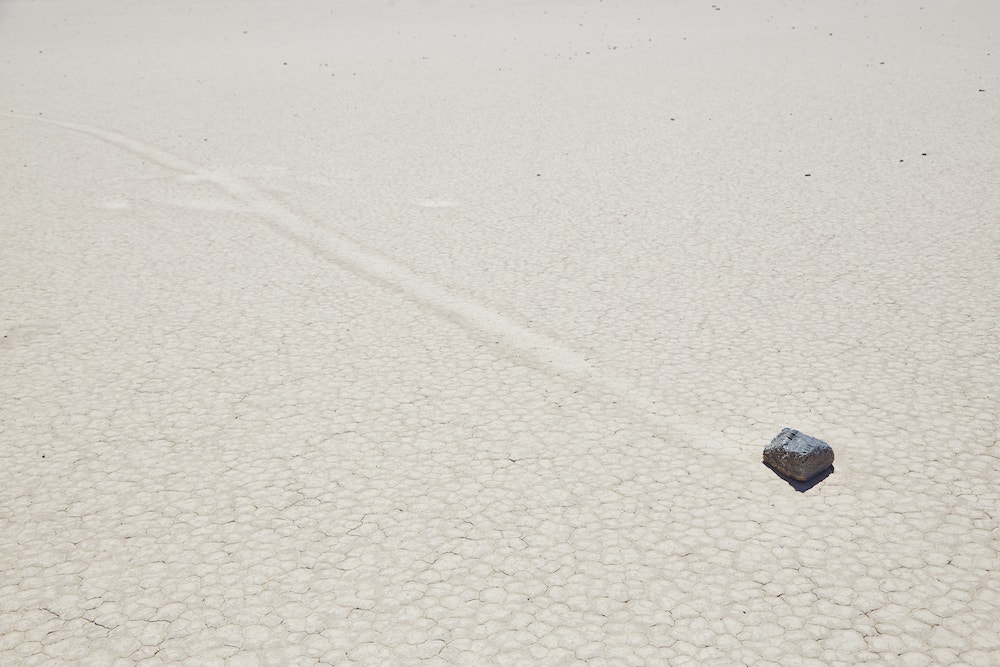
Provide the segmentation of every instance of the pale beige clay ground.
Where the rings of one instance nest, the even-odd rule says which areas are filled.
[[[755,2],[248,1],[6,0],[0,8],[0,665],[301,665],[349,663],[561,664],[1000,665],[998,555],[1000,347],[1000,5],[993,0],[812,3],[771,0]],[[762,447],[785,425],[829,441],[837,454],[834,473],[802,493],[760,464]]]

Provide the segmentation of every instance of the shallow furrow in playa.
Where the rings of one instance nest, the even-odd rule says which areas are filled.
[[[664,412],[659,401],[627,379],[604,372],[585,357],[557,340],[533,330],[509,317],[419,274],[399,261],[367,248],[338,232],[305,219],[245,180],[224,171],[205,168],[162,149],[115,131],[81,123],[15,114],[4,114],[9,117],[44,123],[93,137],[189,178],[212,185],[241,204],[243,212],[260,218],[278,233],[304,246],[315,255],[326,259],[366,279],[404,294],[434,314],[458,325],[475,337],[489,344],[501,347],[519,363],[538,369],[569,382],[599,387],[615,399],[623,401],[642,418],[686,433],[686,441],[705,436],[708,429]]]

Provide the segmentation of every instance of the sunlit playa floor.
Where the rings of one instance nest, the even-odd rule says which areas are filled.
[[[557,664],[998,665],[1000,658],[997,408],[1000,397],[1000,51],[998,3],[887,0],[821,10],[798,3],[405,1],[391,2],[91,2],[10,0],[0,5],[0,500],[0,665],[304,665],[356,663]],[[835,470],[811,485],[791,485],[761,463],[762,448],[786,425],[831,443]]]

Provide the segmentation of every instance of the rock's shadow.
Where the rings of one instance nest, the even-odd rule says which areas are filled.
[[[813,477],[805,481],[799,481],[791,478],[783,474],[768,463],[763,463],[777,475],[784,480],[797,491],[804,493],[824,480],[834,472],[836,466],[832,465],[826,469]]]

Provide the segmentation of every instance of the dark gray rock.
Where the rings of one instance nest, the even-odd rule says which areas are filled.
[[[789,428],[785,428],[764,448],[763,461],[782,475],[800,481],[806,481],[827,469],[834,462],[834,452],[827,443]]]

